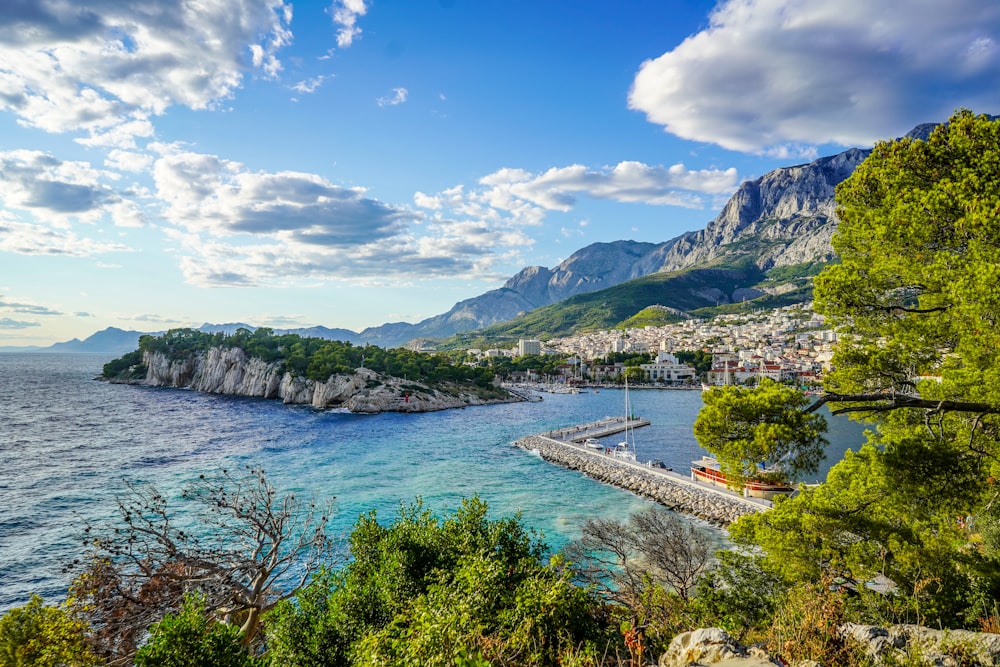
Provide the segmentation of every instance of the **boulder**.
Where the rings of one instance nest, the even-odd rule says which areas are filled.
[[[732,638],[722,628],[701,628],[677,635],[671,642],[666,652],[659,658],[658,667],[685,667],[697,665],[714,665],[735,659],[745,659],[749,656],[747,649]],[[734,667],[743,663],[728,663]]]
[[[1000,635],[962,630],[939,630],[910,624],[896,625],[885,628],[849,623],[837,628],[841,636],[862,646],[866,653],[878,663],[905,660],[908,656],[919,655],[924,664],[948,667],[966,664],[985,665],[1000,665]]]

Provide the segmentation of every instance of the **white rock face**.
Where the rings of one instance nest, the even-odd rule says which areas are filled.
[[[203,392],[266,398],[276,398],[283,374],[277,364],[269,364],[258,358],[249,358],[241,348],[212,348],[200,358],[195,375],[190,384],[192,388]]]
[[[678,635],[672,640],[667,651],[659,659],[659,667],[688,667],[694,665],[714,665],[723,661],[746,658],[748,654],[745,648],[733,639],[721,628],[701,628]]]
[[[838,631],[844,638],[860,644],[870,656],[878,662],[884,662],[887,657],[902,662],[908,655],[917,654],[923,658],[924,664],[943,665],[959,665],[951,654],[957,648],[974,657],[975,662],[964,662],[960,664],[1000,665],[1000,635],[962,630],[940,630],[909,624],[896,625],[885,628],[850,623],[839,627]]]
[[[286,404],[308,404],[312,402],[312,398],[314,391],[314,381],[308,379],[300,376],[294,376],[290,373],[285,373],[281,380],[278,391],[278,397]]]
[[[212,348],[185,359],[171,361],[165,354],[148,353],[143,357],[148,369],[145,384],[152,386],[168,386],[221,394],[265,398],[277,398],[288,404],[307,404],[319,409],[343,406],[354,412],[377,413],[389,411],[408,412],[424,412],[496,402],[483,400],[471,392],[448,395],[417,383],[379,374],[369,369],[360,368],[351,374],[337,374],[321,382],[284,372],[281,363],[269,363],[248,355],[240,348]],[[512,396],[508,401],[523,400]]]

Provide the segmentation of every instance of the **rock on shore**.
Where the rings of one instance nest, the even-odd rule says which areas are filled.
[[[1000,635],[962,630],[940,630],[914,625],[895,625],[887,628],[849,623],[838,627],[837,632],[844,640],[860,649],[877,665],[889,664],[960,665],[1000,665]],[[767,667],[785,665],[796,667],[822,667],[819,663],[801,656],[789,656],[790,662],[778,661],[759,648],[743,646],[720,628],[700,628],[674,636],[667,651],[658,659],[658,667]]]
[[[662,504],[674,510],[694,515],[719,526],[726,526],[745,514],[759,511],[763,508],[705,490],[672,482],[661,475],[625,464],[615,459],[596,456],[541,436],[529,436],[516,441],[516,446],[537,452],[545,460],[572,470],[577,470],[596,480],[624,489]]]
[[[483,399],[473,391],[459,388],[446,393],[414,381],[379,374],[369,369],[359,368],[353,374],[334,374],[323,383],[284,371],[281,363],[270,363],[248,355],[241,348],[213,348],[178,361],[156,351],[143,354],[148,373],[141,384],[191,389],[211,393],[282,400],[285,404],[306,404],[318,408],[343,407],[355,413],[408,412],[425,412],[492,403],[522,401],[521,397],[512,395],[504,399]]]

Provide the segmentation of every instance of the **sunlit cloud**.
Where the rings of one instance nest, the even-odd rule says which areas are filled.
[[[301,286],[305,281],[344,280],[356,282],[377,278],[388,283],[418,279],[466,277],[480,280],[498,275],[493,266],[533,243],[507,219],[491,216],[476,219],[435,216],[427,220],[423,214],[368,197],[363,188],[340,187],[317,175],[298,172],[250,172],[241,165],[215,156],[159,147],[163,153],[153,168],[157,197],[164,202],[163,217],[171,225],[164,232],[179,247],[181,269],[189,283],[202,286]]]
[[[365,0],[334,0],[329,10],[334,24],[337,28],[337,45],[341,48],[346,48],[352,45],[353,41],[363,33],[357,24],[358,18],[365,15],[367,11]]]
[[[680,137],[775,157],[815,157],[815,146],[830,143],[854,146],[899,136],[918,124],[946,119],[958,106],[992,114],[1000,107],[1000,4],[978,0],[954,0],[946,10],[919,0],[904,0],[892,3],[850,0],[832,3],[785,0],[725,0],[710,15],[709,26],[666,53],[641,64],[628,99],[631,108],[645,113],[649,121]]]
[[[84,131],[90,136],[79,140],[86,145],[134,148],[134,137],[151,137],[150,116],[160,115],[174,104],[204,110],[231,96],[251,69],[264,76],[274,76],[282,69],[276,53],[290,42],[291,5],[281,0],[203,0],[197,3],[173,0],[150,3],[145,0],[87,0],[68,4],[57,0],[38,0],[6,6],[0,32],[0,109],[15,113],[21,124],[52,132]]]

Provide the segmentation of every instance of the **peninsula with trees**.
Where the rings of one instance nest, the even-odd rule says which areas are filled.
[[[242,328],[231,335],[201,332],[193,329],[174,329],[160,336],[141,336],[138,349],[104,365],[101,378],[113,382],[192,389],[212,393],[282,400],[285,404],[306,404],[320,409],[342,407],[356,413],[421,412],[495,403],[525,400],[495,384],[493,370],[452,363],[448,358],[399,348],[388,350],[371,345],[362,346],[293,334],[277,335],[271,329],[259,328],[252,332]]]

